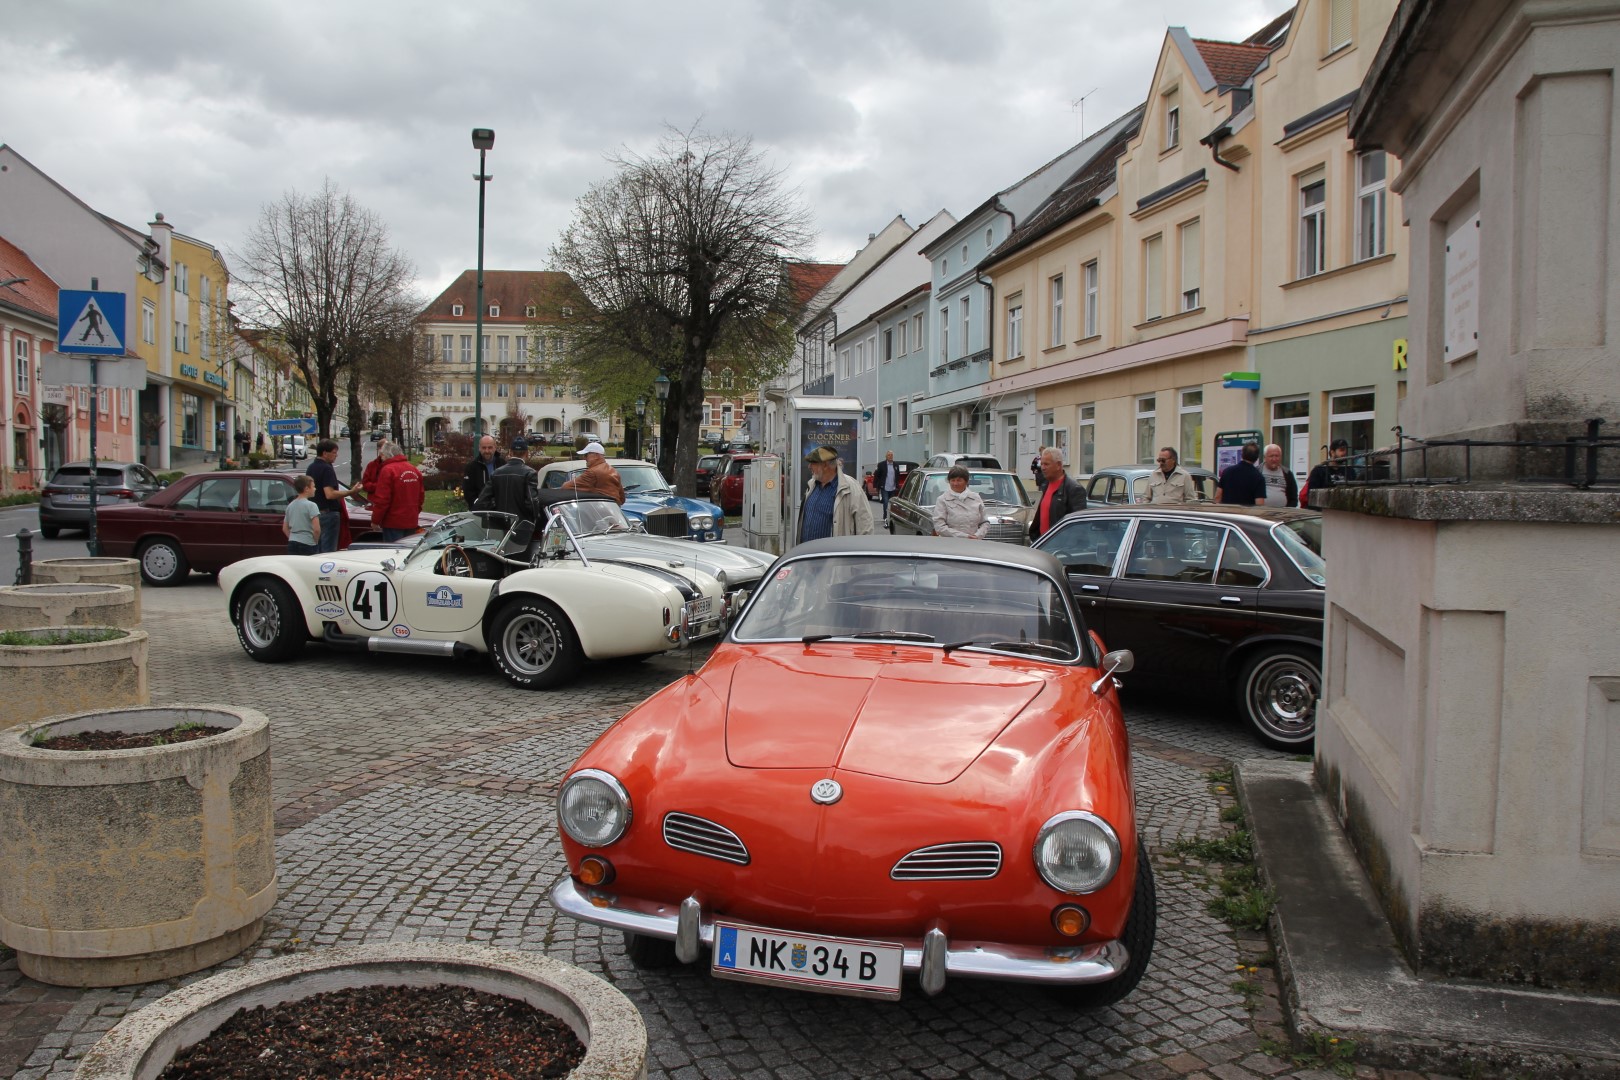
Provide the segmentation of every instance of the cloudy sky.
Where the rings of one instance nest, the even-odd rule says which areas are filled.
[[[3,0],[0,70],[9,74],[0,105],[0,139],[102,213],[143,228],[158,210],[178,229],[234,253],[264,206],[289,191],[312,192],[328,177],[387,223],[394,244],[416,265],[421,292],[431,297],[475,261],[477,188],[470,128],[493,127],[485,250],[490,269],[542,268],[579,195],[611,173],[608,154],[650,149],[666,124],[748,135],[802,195],[819,233],[811,258],[841,263],[897,213],[917,226],[943,207],[961,215],[1079,140],[1082,121],[1088,133],[1143,100],[1168,26],[1185,26],[1194,37],[1241,40],[1291,5],[1285,0],[930,0],[610,0],[585,4],[532,0],[277,0],[176,0],[148,6],[121,0]]]

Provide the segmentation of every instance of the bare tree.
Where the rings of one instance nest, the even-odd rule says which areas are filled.
[[[623,408],[645,393],[658,373],[671,379],[671,392],[663,414],[660,465],[682,493],[693,494],[699,445],[704,371],[713,360],[758,379],[776,373],[791,357],[796,303],[786,267],[812,240],[808,214],[797,192],[784,188],[781,172],[769,168],[747,137],[709,135],[694,129],[669,130],[649,156],[624,153],[611,159],[617,172],[577,200],[574,218],[551,254],[554,268],[568,272],[591,306],[568,326],[568,346],[562,361],[588,401],[599,408]]]
[[[264,209],[248,236],[246,251],[233,257],[242,269],[239,279],[248,321],[274,332],[308,382],[323,437],[329,435],[341,388],[351,393],[351,434],[359,431],[353,392],[358,386],[357,362],[382,339],[414,273],[411,264],[390,246],[387,230],[381,220],[327,180],[318,194],[304,197],[293,191]]]
[[[404,442],[404,416],[409,407],[430,397],[434,373],[434,355],[431,337],[420,333],[414,318],[424,305],[418,298],[403,296],[377,328],[376,335],[356,358],[353,368],[357,384],[349,399],[351,440],[354,450],[350,459],[357,463],[361,457],[358,449],[365,418],[360,402],[363,390],[387,403],[391,436],[395,442]]]

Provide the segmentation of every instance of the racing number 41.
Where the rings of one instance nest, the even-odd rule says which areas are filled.
[[[369,582],[363,579],[355,579],[350,604],[350,608],[360,616],[360,620],[365,623],[387,623],[391,617],[389,609],[390,590],[386,581]],[[372,596],[375,593],[375,615]]]

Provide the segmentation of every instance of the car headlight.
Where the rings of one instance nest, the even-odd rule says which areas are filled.
[[[713,516],[706,514],[700,514],[691,517],[691,524],[693,528],[705,531],[713,527]]]
[[[1110,882],[1119,867],[1121,854],[1120,843],[1113,829],[1101,818],[1086,811],[1069,811],[1053,816],[1044,824],[1037,835],[1033,855],[1036,866],[1043,879],[1054,888],[1066,893],[1081,894],[1095,892]]]
[[[628,794],[618,780],[610,774],[599,770],[586,769],[572,775],[564,783],[558,797],[558,813],[560,825],[570,838],[587,847],[605,847],[617,841],[627,829],[632,817],[632,808]]]

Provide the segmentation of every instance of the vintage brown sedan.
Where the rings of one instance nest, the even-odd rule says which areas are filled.
[[[1312,744],[1320,692],[1326,567],[1320,555],[1321,515],[1315,511],[1211,505],[1193,507],[1127,505],[1085,510],[1067,517],[1034,544],[1063,562],[1070,586],[1087,622],[1111,648],[1131,649],[1136,663],[1129,681],[1176,686],[1229,687],[1247,723],[1264,744],[1296,751]]]
[[[287,541],[281,530],[285,507],[295,496],[293,483],[296,473],[268,470],[199,473],[184,477],[140,503],[111,506],[98,511],[98,530],[102,555],[138,558],[143,579],[151,585],[173,585],[182,582],[192,570],[211,573],[243,558],[286,553]],[[351,542],[380,541],[381,532],[372,530],[369,509],[352,499],[348,504]],[[442,515],[423,512],[418,522],[424,529]]]

